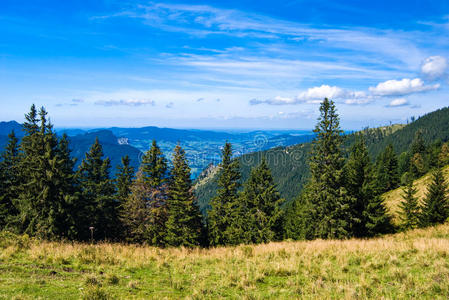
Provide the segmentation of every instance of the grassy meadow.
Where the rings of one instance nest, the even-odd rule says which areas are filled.
[[[141,246],[105,243],[96,245],[40,241],[2,233],[0,240],[0,299],[7,299],[164,299],[184,298],[191,299],[241,298],[252,299],[277,298],[334,299],[399,299],[404,298],[447,299],[449,295],[449,224],[367,240],[284,242],[260,245],[205,249],[187,249],[183,248],[163,249]]]

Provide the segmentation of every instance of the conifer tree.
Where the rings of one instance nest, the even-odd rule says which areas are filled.
[[[370,237],[393,232],[394,228],[391,221],[391,218],[385,205],[383,197],[381,195],[377,195],[371,199],[366,208],[363,215],[366,221],[366,236]]]
[[[167,162],[161,150],[154,139],[153,139],[151,148],[145,153],[142,159],[141,166],[140,168],[142,173],[143,179],[148,186],[152,188],[157,188],[163,184],[167,183],[168,177],[168,171]]]
[[[185,152],[178,143],[174,150],[173,159],[173,167],[168,187],[167,215],[166,230],[167,230],[166,241],[167,245],[174,246],[180,246],[193,247],[199,245],[202,231],[201,218],[201,214],[198,207],[193,193],[190,175],[190,167],[185,156]]]
[[[84,210],[84,221],[80,223],[81,227],[79,229],[85,239],[90,237],[89,227],[94,227],[94,238],[99,240],[106,239],[113,239],[117,237],[118,215],[118,201],[114,198],[115,190],[113,182],[110,178],[109,172],[111,167],[109,158],[103,159],[103,149],[97,137],[94,143],[80,165],[78,172],[78,176],[82,187]]]
[[[445,165],[449,164],[449,145],[447,142],[442,145],[440,154],[439,155],[439,160],[440,164],[444,166]]]
[[[168,171],[167,161],[161,150],[154,139],[151,147],[144,155],[139,170],[141,174],[140,180],[145,187],[146,194],[152,195],[149,197],[145,197],[144,200],[149,211],[149,216],[146,228],[147,232],[146,233],[147,243],[152,245],[163,246],[165,245],[167,214],[167,190],[169,174]]]
[[[75,171],[74,171],[76,160],[71,157],[71,151],[69,147],[68,135],[64,134],[59,141],[57,149],[56,172],[59,178],[58,182],[59,186],[59,197],[63,198],[60,209],[63,212],[60,217],[59,221],[61,226],[67,234],[66,234],[68,238],[73,239],[78,237],[78,232],[77,223],[80,219],[79,213],[83,210],[80,206],[81,190]]]
[[[139,243],[144,243],[153,244],[149,237],[149,232],[148,228],[150,224],[151,213],[151,209],[148,204],[153,200],[152,189],[147,186],[143,178],[143,174],[140,170],[136,176],[136,178],[133,182],[130,188],[130,192],[122,205],[120,217],[125,229],[125,238],[128,242]]]
[[[432,175],[432,180],[427,189],[427,193],[423,203],[421,219],[421,225],[425,226],[429,226],[445,222],[449,216],[449,206],[447,194],[447,185],[441,168],[437,168]]]
[[[399,205],[400,213],[400,217],[402,224],[403,229],[413,229],[418,227],[420,214],[418,200],[416,196],[417,190],[414,186],[412,178],[407,178],[407,185],[403,187],[403,192],[402,196],[403,200]]]
[[[377,172],[376,171],[377,182],[377,186],[380,193],[383,193],[398,187],[400,180],[398,170],[398,160],[396,155],[392,144],[389,144],[385,149],[379,156],[376,162],[376,166]]]
[[[38,114],[34,104],[26,117],[26,121],[23,126],[26,133],[21,144],[22,158],[19,165],[19,177],[18,196],[14,205],[20,210],[16,221],[21,231],[32,235],[51,239],[63,236],[72,238],[74,234],[73,225],[67,216],[70,212],[70,208],[67,202],[66,177],[58,141],[51,125],[47,120],[47,112],[42,107]]]
[[[208,226],[209,242],[211,246],[235,244],[240,244],[243,240],[243,233],[241,213],[238,194],[238,190],[240,186],[239,180],[240,180],[239,164],[237,160],[232,159],[232,148],[231,144],[227,142],[222,151],[222,161],[220,165],[220,171],[218,181],[219,188],[215,197],[211,201],[211,208],[208,212],[207,223]]]
[[[17,197],[17,187],[19,184],[19,169],[18,171],[20,157],[19,156],[18,141],[13,130],[8,136],[9,139],[4,151],[1,155],[0,168],[0,230],[7,228],[11,229],[12,221],[18,212],[14,205],[14,201]]]
[[[116,181],[117,193],[117,197],[120,203],[123,203],[128,197],[131,191],[131,186],[133,181],[134,175],[134,168],[130,164],[130,159],[128,155],[121,158],[121,165],[117,167]]]
[[[282,234],[280,226],[281,216],[281,211],[280,206],[283,202],[277,189],[265,158],[263,158],[259,166],[251,170],[250,177],[244,185],[244,189],[242,193],[240,202],[242,206],[245,232],[245,243],[265,243],[276,239],[280,239]]]
[[[310,167],[310,180],[306,191],[305,198],[310,208],[309,212],[311,221],[306,231],[314,230],[313,237],[322,238],[348,238],[351,234],[350,225],[353,221],[352,219],[350,206],[353,199],[348,195],[346,190],[343,185],[343,173],[344,159],[341,152],[342,136],[342,132],[339,126],[339,118],[334,103],[326,98],[325,98],[320,107],[320,117],[314,131],[317,136],[313,143],[313,146],[309,163]]]
[[[351,225],[351,231],[355,237],[363,237],[367,235],[368,231],[366,227],[367,222],[366,211],[369,203],[377,196],[375,176],[374,176],[372,163],[371,163],[365,142],[363,137],[359,137],[355,144],[353,146],[348,161],[346,162],[344,175],[345,179],[345,185],[348,191],[348,195],[352,197],[354,201],[351,204],[351,213],[353,217],[353,222]]]
[[[415,135],[414,139],[410,147],[410,159],[411,157],[410,166],[410,173],[413,177],[414,180],[424,175],[428,170],[427,152],[427,148],[424,142],[422,135],[422,131],[418,130]]]

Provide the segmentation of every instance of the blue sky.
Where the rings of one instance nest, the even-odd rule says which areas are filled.
[[[313,128],[318,112],[319,101],[328,96],[336,102],[345,130],[405,121],[408,117],[418,116],[449,104],[449,1],[301,1],[169,1],[159,2],[137,1],[1,1],[0,13],[0,99],[3,108],[0,112],[0,120],[22,120],[31,103],[46,106],[56,127],[158,126],[192,128]]]

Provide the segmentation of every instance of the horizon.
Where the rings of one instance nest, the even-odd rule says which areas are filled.
[[[320,101],[327,97],[335,101],[341,118],[341,127],[347,130],[400,123],[446,106],[449,99],[449,2],[440,0],[411,3],[404,1],[378,1],[374,3],[359,3],[355,1],[283,1],[274,6],[267,0],[255,4],[250,1],[155,1],[101,1],[94,3],[87,1],[61,3],[49,0],[37,5],[32,1],[18,2],[6,0],[2,5],[0,16],[0,75],[1,101],[8,107],[0,112],[0,120],[15,120],[20,123],[32,103],[46,107],[53,123],[60,128],[146,127],[211,130],[306,130],[315,126]]]

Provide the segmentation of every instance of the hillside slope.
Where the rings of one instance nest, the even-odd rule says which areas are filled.
[[[179,248],[161,249],[143,246],[104,243],[95,245],[72,243],[47,242],[0,234],[0,299],[81,299],[176,299],[183,298],[196,299],[239,298],[250,299],[401,299],[446,299],[449,294],[449,224],[418,230],[366,240],[323,241],[283,242],[257,245],[207,249],[193,249]]]
[[[391,214],[395,223],[399,223],[399,205],[403,200],[402,196],[403,192],[403,188],[401,187],[394,190],[388,192],[383,195],[384,199],[385,199],[385,203]],[[414,181],[414,186],[417,190],[416,197],[422,201],[427,193],[427,187],[431,180],[431,171],[429,173]],[[443,167],[443,172],[447,182],[449,182],[449,166]]]

